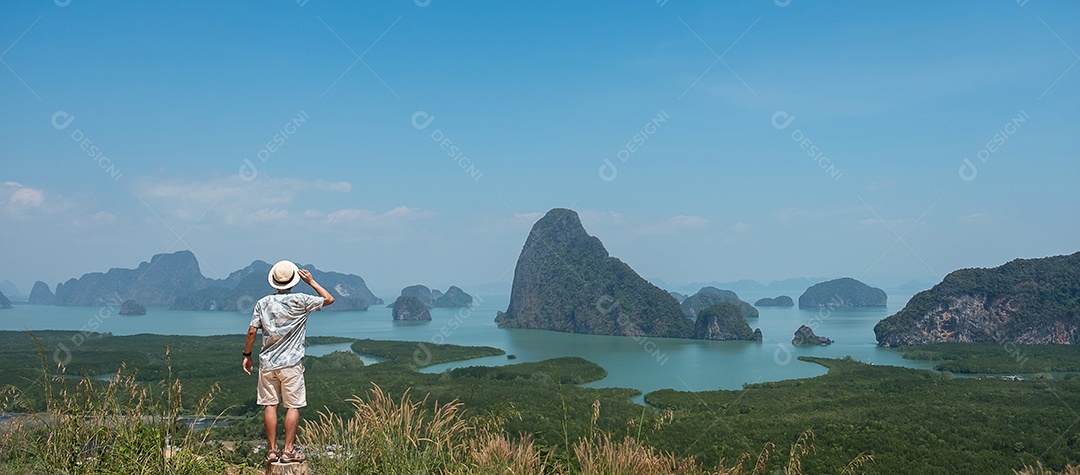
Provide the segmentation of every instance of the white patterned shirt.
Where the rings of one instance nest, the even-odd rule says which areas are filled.
[[[304,345],[307,319],[311,312],[320,310],[324,302],[323,297],[300,293],[271,294],[262,298],[255,304],[250,326],[262,329],[263,342],[259,357],[261,371],[266,371],[283,368],[299,364],[304,355]]]

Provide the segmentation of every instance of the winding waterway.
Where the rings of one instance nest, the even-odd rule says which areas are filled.
[[[911,295],[889,294],[888,307],[838,310],[806,310],[795,307],[761,307],[759,317],[750,321],[751,327],[762,329],[764,342],[723,342],[677,339],[619,337],[572,334],[535,330],[499,329],[494,322],[495,312],[506,308],[509,295],[479,295],[479,303],[470,309],[432,309],[431,323],[392,322],[390,310],[379,304],[364,312],[323,312],[312,315],[307,333],[311,336],[335,336],[499,347],[515,357],[499,356],[432,366],[425,372],[440,372],[450,368],[474,365],[498,365],[577,355],[605,367],[609,376],[587,385],[594,387],[625,387],[647,392],[664,388],[687,390],[737,389],[748,383],[817,376],[826,372],[824,367],[796,360],[798,356],[850,357],[875,364],[930,368],[931,362],[904,360],[897,351],[877,347],[872,328],[879,320],[898,311]],[[178,311],[150,307],[146,316],[119,316],[115,308],[16,305],[13,309],[0,311],[0,330],[88,330],[123,335],[143,333],[189,335],[236,334],[239,348],[251,316],[245,313]],[[804,324],[837,342],[827,347],[792,347],[789,343],[796,329]],[[778,295],[774,290],[768,294],[740,293],[740,298],[752,302],[761,297]],[[312,349],[314,355],[347,347],[340,345]],[[797,299],[800,291],[785,292]]]

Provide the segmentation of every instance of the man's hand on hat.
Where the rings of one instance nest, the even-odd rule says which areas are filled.
[[[309,270],[303,269],[299,269],[298,273],[302,281],[310,285],[312,284],[313,278]]]

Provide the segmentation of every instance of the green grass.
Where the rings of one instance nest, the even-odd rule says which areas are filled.
[[[1000,344],[986,343],[937,343],[917,346],[909,346],[900,348],[904,358],[935,361],[935,369],[957,373],[1007,374],[1063,372],[1080,372],[1080,347],[1073,345],[1019,345],[1011,343]]]
[[[193,431],[181,416],[215,417],[205,410],[213,399],[213,389],[195,399],[187,411],[183,411],[184,386],[171,372],[171,359],[168,350],[164,355],[166,374],[164,379],[151,383],[139,383],[132,374],[125,374],[122,365],[107,382],[87,378],[69,378],[61,366],[55,373],[51,370],[45,347],[35,340],[39,364],[39,378],[25,390],[9,384],[0,389],[0,412],[17,413],[0,427],[0,472],[18,474],[96,474],[101,473],[198,475],[213,473],[255,473],[236,464],[244,458],[223,445],[208,440],[211,431]]]

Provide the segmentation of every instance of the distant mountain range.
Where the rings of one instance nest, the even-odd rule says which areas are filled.
[[[135,269],[114,268],[103,273],[99,272],[87,273],[77,279],[73,278],[56,286],[54,304],[64,306],[89,306],[100,305],[112,302],[117,303],[130,299],[144,305],[156,306],[169,305],[179,295],[197,290],[207,285],[209,280],[202,275],[196,257],[189,251],[181,251],[170,254],[160,254],[153,256],[149,262],[143,262]]]
[[[3,280],[5,281],[0,282],[0,293],[5,295],[7,299],[12,299],[16,301],[22,300],[23,297],[15,285],[15,284],[7,280]]]
[[[751,292],[764,291],[784,292],[805,289],[816,284],[832,280],[832,278],[820,277],[797,277],[763,283],[755,280],[744,279],[730,282],[718,282],[718,281],[680,285],[669,285],[660,279],[652,278],[647,280],[662,288],[685,294],[691,294],[704,287],[712,287],[739,292],[747,291]],[[915,280],[902,281],[894,278],[891,283],[882,287],[890,290],[907,291],[916,291],[928,289],[933,285]]]
[[[57,285],[54,294],[44,282],[37,282],[29,299],[32,304],[52,304],[64,306],[90,306],[120,303],[129,299],[147,306],[167,306],[173,309],[190,310],[214,310],[233,311],[250,309],[255,300],[274,292],[266,280],[271,264],[258,260],[223,279],[209,279],[202,274],[194,254],[189,251],[180,251],[170,254],[158,254],[134,269],[113,268],[105,272],[88,273]],[[335,304],[327,310],[365,310],[369,305],[384,303],[381,299],[372,294],[363,279],[357,275],[322,271],[310,265],[300,266],[312,272],[313,277],[335,297]],[[300,283],[298,290],[307,285]]]
[[[179,310],[236,311],[245,311],[250,309],[251,305],[261,297],[275,292],[266,279],[272,265],[264,261],[256,260],[249,265],[220,280],[209,279],[205,287],[198,290],[178,295],[170,305],[170,309]],[[314,279],[335,297],[335,303],[325,309],[333,311],[367,310],[370,305],[382,304],[383,300],[375,296],[368,288],[364,279],[357,275],[334,272],[321,271],[310,265],[302,265],[298,267],[310,271]],[[295,290],[310,293],[315,293],[305,283],[299,283]]]

